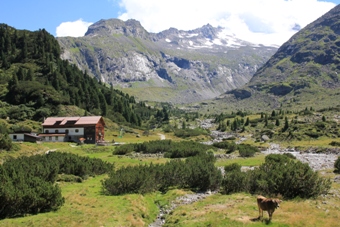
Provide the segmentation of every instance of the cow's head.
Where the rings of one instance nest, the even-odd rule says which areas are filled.
[[[281,206],[279,204],[283,201],[279,199],[272,199],[273,203],[275,204],[275,208],[279,208]]]

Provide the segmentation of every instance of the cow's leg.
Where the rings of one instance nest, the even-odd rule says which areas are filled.
[[[261,206],[258,206],[259,212],[259,218],[260,220],[262,216],[263,218],[263,210],[259,207]]]
[[[273,219],[272,218],[273,210],[268,210],[269,220]]]

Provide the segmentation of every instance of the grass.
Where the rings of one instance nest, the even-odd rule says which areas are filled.
[[[157,192],[144,195],[132,194],[117,196],[106,196],[101,193],[101,181],[107,176],[99,176],[94,178],[90,178],[82,183],[63,183],[59,184],[66,202],[59,210],[55,212],[45,213],[18,218],[0,220],[0,226],[4,227],[21,226],[66,226],[70,227],[87,226],[146,226],[155,220],[158,213],[158,208],[157,204],[165,205],[177,197],[186,193],[185,191],[177,190],[173,190],[163,194]]]
[[[253,157],[247,158],[241,158],[241,157],[234,159],[218,159],[216,163],[216,166],[224,166],[229,165],[233,163],[236,163],[242,166],[247,166],[251,167],[254,166],[258,166],[264,163],[265,157],[265,155],[263,154],[257,154]]]
[[[0,221],[0,226],[87,226],[143,226],[147,223],[152,221],[157,215],[158,209],[153,200],[155,196],[154,194],[144,196],[135,194],[119,196],[106,196],[101,194],[101,185],[100,181],[106,177],[104,176],[93,178],[91,178],[83,183],[64,183],[60,184],[61,189],[66,202],[62,208],[55,212],[45,213],[21,218],[11,219],[7,219]]]
[[[282,145],[284,147],[289,147],[287,146],[294,147],[329,147],[329,144],[333,141],[340,142],[340,139],[338,138],[331,138],[325,137],[321,137],[317,139],[311,139],[307,141],[295,141],[297,140],[287,142],[283,142]]]
[[[338,221],[340,213],[339,205],[339,198],[335,198],[327,199],[319,198],[315,200],[299,200],[283,201],[278,209],[274,213],[272,221],[268,223],[268,214],[264,212],[264,222],[254,220],[258,217],[258,211],[256,201],[256,195],[252,195],[244,193],[239,193],[231,195],[226,195],[216,194],[209,197],[204,200],[188,205],[181,206],[173,212],[171,216],[166,219],[167,224],[164,226],[185,226],[187,227],[194,226],[264,226],[267,224],[274,227],[279,225],[280,227],[287,226],[301,227],[308,226],[338,226]]]

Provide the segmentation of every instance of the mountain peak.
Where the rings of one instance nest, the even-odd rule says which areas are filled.
[[[149,38],[149,34],[142,26],[139,21],[132,19],[125,21],[118,19],[109,19],[107,20],[101,20],[91,25],[85,35],[86,36],[106,36],[111,35],[118,34],[126,36],[131,36],[140,38],[147,39]]]

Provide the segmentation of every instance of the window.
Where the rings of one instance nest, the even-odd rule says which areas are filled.
[[[78,133],[79,131],[79,129],[75,129],[75,132]]]
[[[67,129],[66,128],[65,133],[69,133],[69,130]]]
[[[55,133],[58,133],[60,131],[56,130],[55,129]]]
[[[16,140],[17,139],[17,135],[13,135],[13,139]]]
[[[55,140],[58,141],[58,136],[55,136]]]
[[[49,133],[49,130],[45,130],[45,133]]]
[[[49,140],[51,141],[52,140],[52,136],[49,136]]]

